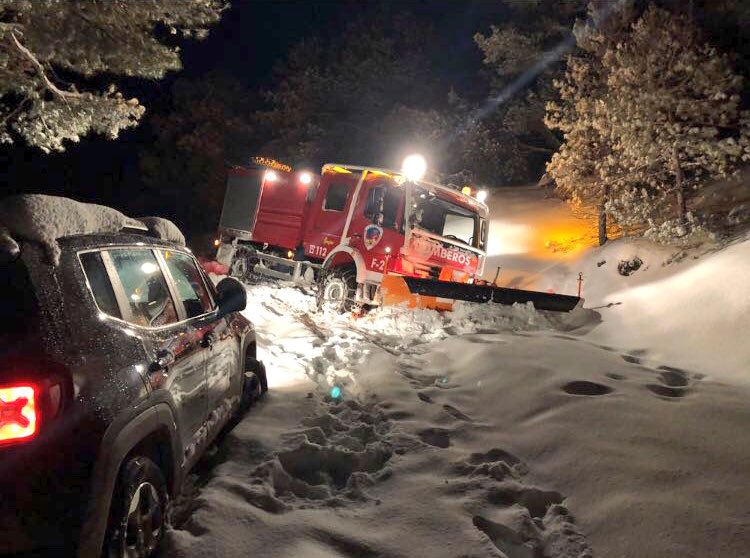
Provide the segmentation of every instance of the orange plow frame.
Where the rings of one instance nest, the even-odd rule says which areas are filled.
[[[480,303],[490,302],[507,305],[532,303],[537,310],[561,312],[570,312],[582,303],[582,299],[576,296],[498,287],[490,284],[473,284],[409,277],[389,274],[384,276],[381,286],[383,306],[404,304],[411,308],[429,308],[439,310],[452,310],[456,300]]]

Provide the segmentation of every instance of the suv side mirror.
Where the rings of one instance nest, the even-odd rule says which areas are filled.
[[[218,306],[219,315],[223,317],[233,312],[241,311],[245,309],[247,302],[247,294],[244,285],[232,277],[228,277],[221,280],[216,287],[218,298],[217,302]]]

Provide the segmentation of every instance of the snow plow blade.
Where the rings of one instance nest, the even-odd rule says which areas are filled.
[[[454,302],[458,300],[481,303],[492,302],[506,305],[532,303],[537,310],[564,312],[571,312],[581,301],[580,297],[500,287],[489,285],[478,285],[392,275],[386,275],[382,284],[384,305],[396,305],[405,303],[408,307],[431,308],[439,310],[451,310]]]

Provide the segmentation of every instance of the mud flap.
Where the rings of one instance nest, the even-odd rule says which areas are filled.
[[[431,308],[439,310],[451,310],[454,302],[460,300],[471,302],[492,302],[506,305],[532,303],[537,310],[564,312],[571,312],[581,301],[580,297],[500,287],[489,285],[477,285],[391,275],[386,275],[381,286],[383,293],[383,305],[396,305],[405,303],[408,307]]]

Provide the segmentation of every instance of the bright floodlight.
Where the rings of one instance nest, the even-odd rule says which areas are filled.
[[[480,203],[484,203],[487,198],[488,192],[485,190],[481,190],[476,193],[476,198]]]
[[[309,185],[312,181],[312,174],[309,172],[302,172],[299,179],[301,183],[305,185]]]
[[[265,172],[265,180],[270,182],[274,182],[278,179],[278,175],[273,170],[269,170]]]
[[[413,154],[406,157],[403,162],[402,168],[402,172],[407,179],[411,181],[420,181],[424,176],[427,169],[427,164],[425,158],[418,154]]]

